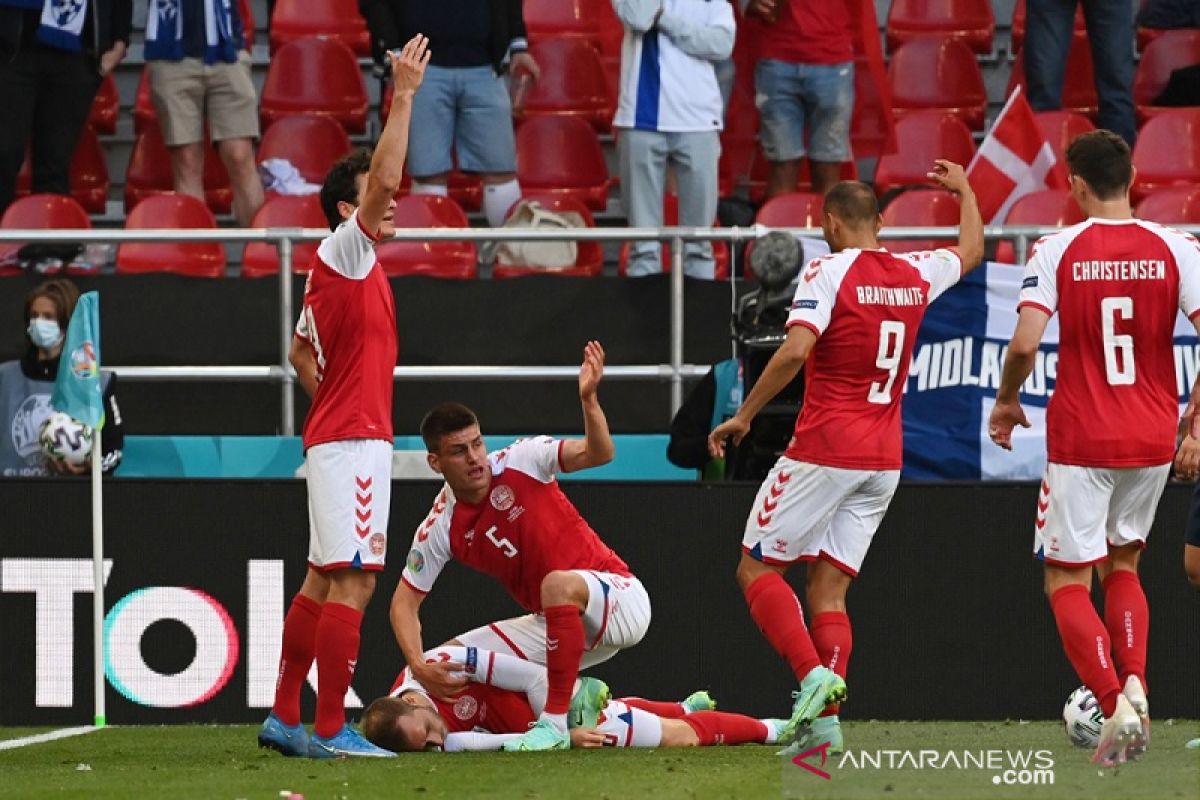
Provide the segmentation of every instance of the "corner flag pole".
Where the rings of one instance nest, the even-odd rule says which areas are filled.
[[[105,693],[104,613],[103,505],[102,492],[102,450],[99,430],[94,430],[91,455],[92,521],[93,598],[94,694],[94,726],[100,729],[106,725]]]

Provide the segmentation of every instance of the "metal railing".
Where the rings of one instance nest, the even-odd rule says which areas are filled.
[[[330,233],[324,229],[273,228],[265,229],[174,229],[136,230],[116,229],[0,230],[0,242],[90,242],[105,243],[162,242],[275,243],[279,254],[279,363],[266,366],[108,366],[126,380],[150,382],[225,381],[279,382],[281,406],[280,430],[283,435],[295,435],[294,385],[296,378],[288,359],[296,319],[291,267],[294,242],[323,240]],[[670,292],[669,364],[605,366],[606,379],[670,381],[671,415],[682,403],[684,379],[705,374],[710,366],[684,362],[684,275],[683,268],[684,242],[702,240],[734,244],[758,238],[775,229],[803,237],[820,238],[819,228],[774,228],[756,225],[748,227],[587,228],[563,230],[495,229],[397,229],[393,240],[406,241],[633,241],[670,241],[672,258]],[[395,367],[395,380],[574,380],[579,372],[575,366],[459,366]],[[985,239],[1012,239],[1018,263],[1023,263],[1030,241],[1060,229],[1047,226],[986,226]],[[880,240],[957,239],[958,227],[923,227],[915,228],[884,228],[879,235]],[[1200,225],[1177,227],[1187,232],[1200,235]]]

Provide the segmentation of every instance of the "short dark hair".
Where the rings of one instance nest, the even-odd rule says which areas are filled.
[[[414,706],[396,697],[386,696],[375,700],[366,709],[360,723],[363,734],[368,740],[377,746],[393,752],[411,751],[399,725],[399,719],[413,713]]]
[[[1066,159],[1069,171],[1084,180],[1099,200],[1114,200],[1124,196],[1132,180],[1132,168],[1131,153],[1128,143],[1119,135],[1109,130],[1097,129],[1080,135],[1073,139],[1066,151]]]
[[[42,297],[48,298],[55,305],[57,321],[61,330],[65,333],[77,302],[80,295],[79,289],[72,281],[62,278],[56,278],[44,282],[33,289],[26,295],[24,306],[24,316],[22,324],[23,329],[28,325],[31,316],[33,302]]]
[[[372,155],[372,149],[365,147],[361,147],[353,150],[333,164],[326,176],[321,188],[319,197],[321,206],[331,230],[335,230],[343,221],[338,208],[338,203],[342,201],[357,205],[358,197],[356,177],[369,172]]]
[[[429,452],[437,453],[441,440],[445,435],[457,432],[478,424],[478,419],[475,413],[465,405],[455,402],[445,402],[434,407],[424,417],[420,425],[420,433]]]
[[[879,207],[874,191],[864,183],[859,181],[848,180],[838,182],[825,193],[822,210],[854,226],[873,223],[879,215]]]

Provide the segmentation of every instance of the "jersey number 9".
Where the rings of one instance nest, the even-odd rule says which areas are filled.
[[[905,335],[905,324],[899,321],[889,320],[881,323],[877,358],[875,364],[877,368],[887,372],[886,382],[872,382],[868,395],[868,402],[884,405],[890,404],[893,400],[892,391],[896,379],[903,354]]]

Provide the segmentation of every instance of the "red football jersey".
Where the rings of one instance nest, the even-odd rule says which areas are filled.
[[[455,498],[448,485],[441,490],[426,520],[418,528],[401,579],[421,593],[428,593],[447,562],[452,558],[499,580],[522,607],[533,612],[541,611],[540,583],[550,571],[584,569],[630,576],[628,567],[597,535],[562,492],[554,476],[561,468],[559,453],[562,442],[545,437],[517,441],[505,449],[489,454],[493,480],[487,498],[477,506]]]
[[[901,396],[905,388],[916,336],[928,304],[957,282],[963,273],[960,258],[951,250],[894,254],[881,250],[850,249],[811,261],[802,272],[787,324],[808,326],[819,338],[805,365],[807,377],[803,404],[786,455],[794,460],[846,469],[895,470],[902,468]]]
[[[407,667],[398,676],[389,694],[395,698],[408,691],[418,691],[432,702],[451,733],[478,730],[494,733],[523,733],[537,719],[525,695],[521,692],[500,688],[489,683],[470,681],[462,692],[449,702],[430,696],[419,682],[411,679]]]
[[[305,290],[303,309],[294,334],[308,343],[316,359],[319,385],[303,427],[303,445],[305,449],[327,442],[355,439],[380,439],[392,442],[393,368],[396,364],[398,348],[393,294],[385,275],[374,255],[372,236],[361,227],[356,213],[322,242],[314,255]]]
[[[1025,273],[1019,306],[1033,306],[1059,316],[1059,348],[1055,389],[1046,411],[1048,460],[1062,464],[1104,467],[1143,467],[1172,462],[1179,411],[1173,337],[1179,309],[1192,319],[1200,312],[1200,251],[1195,238],[1147,221],[1091,219],[1038,241]]]

